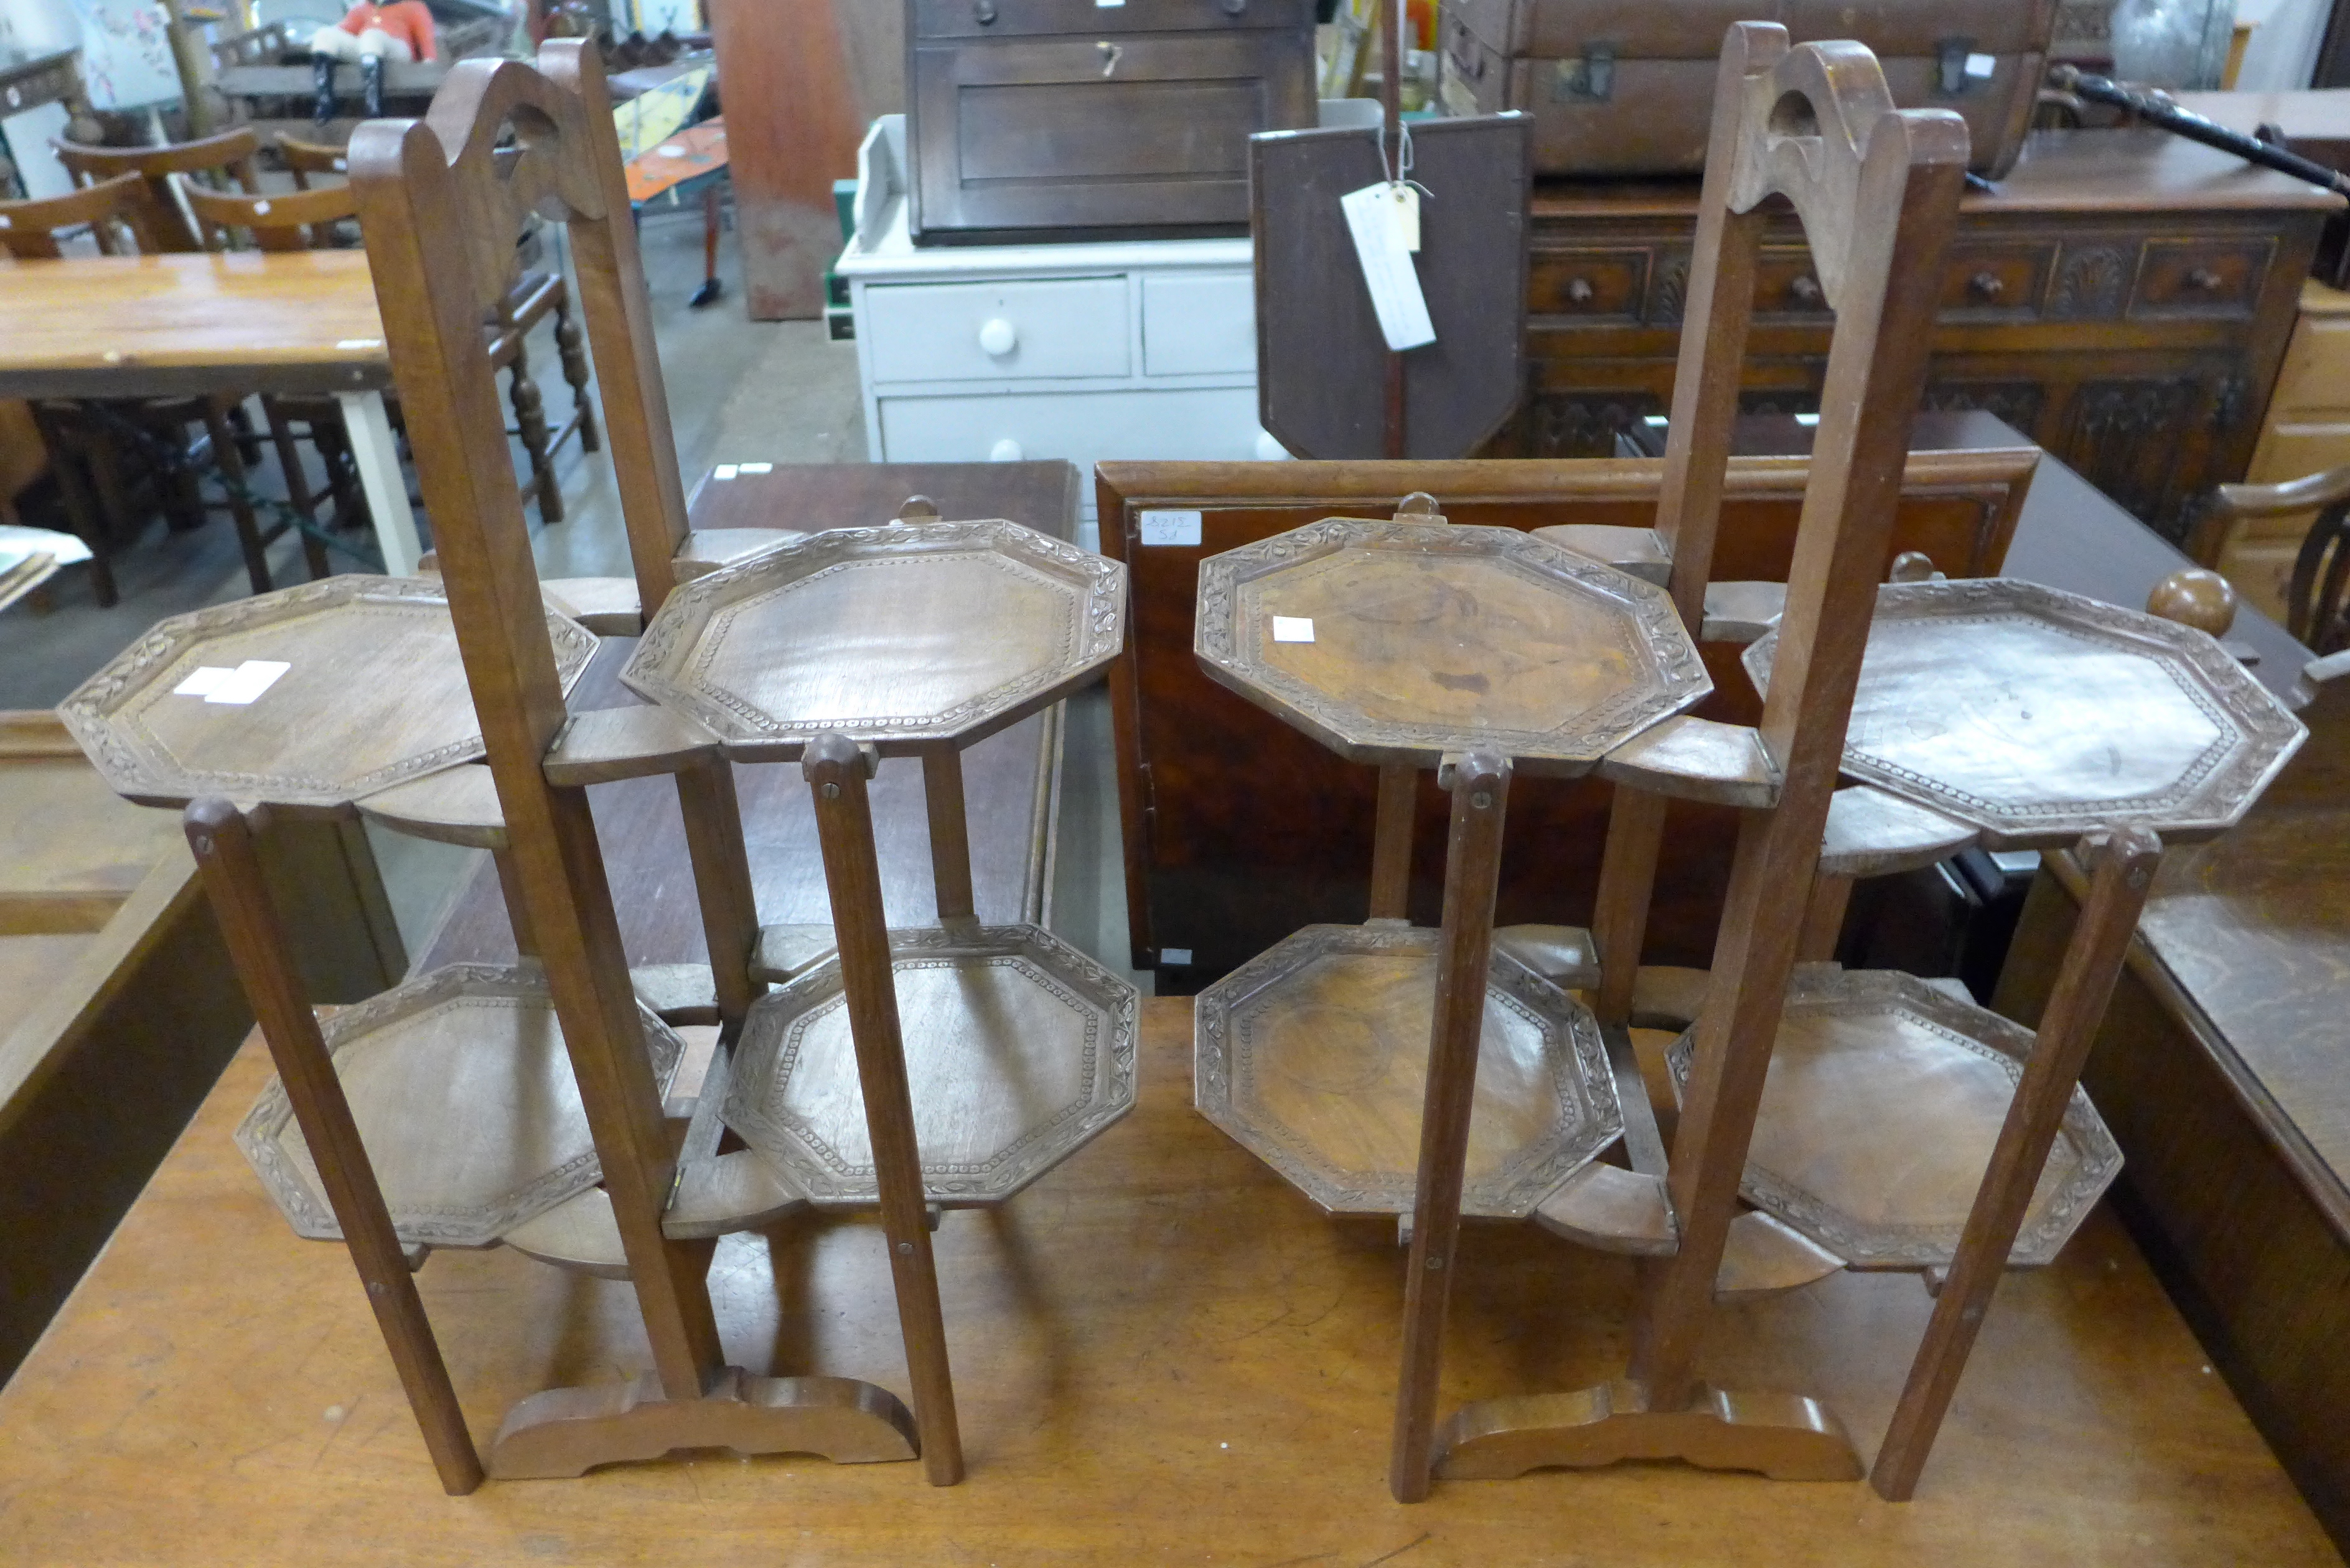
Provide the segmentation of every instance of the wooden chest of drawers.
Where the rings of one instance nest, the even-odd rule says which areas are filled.
[[[1161,235],[1213,229],[1243,233],[1247,223],[1247,136],[1315,123],[1313,6],[1309,0],[912,0],[908,13],[910,112],[914,159],[913,232],[920,242],[993,242],[1045,230]]]
[[[2040,132],[1997,191],[1969,194],[1943,280],[1928,407],[1987,410],[2028,433],[2167,537],[2183,539],[2198,496],[2245,474],[2293,324],[2301,285],[2334,196],[2192,143],[2149,131]],[[1484,452],[1487,456],[1607,456],[1618,431],[1669,405],[1695,206],[1694,184],[1546,182],[1534,197],[1529,276],[1529,389],[1517,416]],[[1830,316],[1793,220],[1762,261],[1744,407],[1751,412],[1813,411],[1824,369]]]
[[[2298,320],[2269,402],[2267,413],[2246,478],[2255,483],[2276,483],[2319,473],[2350,463],[2350,294],[2311,281],[2303,286]],[[2249,602],[2277,621],[2285,621],[2291,574],[2314,513],[2291,516],[2246,520],[2213,545],[2216,566]]]

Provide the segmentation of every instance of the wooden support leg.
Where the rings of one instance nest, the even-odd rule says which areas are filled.
[[[722,758],[709,764],[679,772],[676,782],[690,859],[693,869],[719,1014],[729,1030],[738,1029],[759,989],[752,980],[749,965],[759,934],[754,897],[732,765]]]
[[[553,308],[556,322],[555,336],[561,372],[573,395],[575,415],[583,452],[596,452],[602,445],[592,397],[589,393],[589,370],[582,330],[570,313],[567,293],[558,296]]]
[[[1484,1015],[1492,923],[1511,766],[1499,753],[1473,752],[1448,763],[1440,780],[1452,794],[1441,932],[1408,1272],[1401,1367],[1391,1449],[1390,1493],[1400,1502],[1422,1501],[1430,1493],[1437,1383],[1457,1236],[1478,1058]]]
[[[551,524],[563,520],[563,508],[558,483],[554,472],[548,427],[545,417],[543,397],[531,374],[519,334],[515,335],[508,391],[531,475],[530,486],[544,522]]]
[[[1815,875],[1798,940],[1795,957],[1798,962],[1827,962],[1835,958],[1854,888],[1854,878],[1823,872]]]
[[[933,1485],[952,1485],[962,1478],[962,1459],[894,985],[894,976],[868,802],[869,755],[841,734],[825,734],[811,742],[803,756],[804,774],[811,785],[851,1033],[864,1102],[927,1476]]]
[[[535,960],[539,954],[539,947],[530,929],[525,894],[512,851],[501,846],[491,851],[518,955]]]
[[[119,601],[119,591],[111,568],[112,534],[106,515],[86,479],[83,452],[66,433],[62,424],[37,400],[30,404],[36,426],[48,456],[50,472],[55,475],[68,526],[91,548],[89,573],[95,601],[99,607],[109,607]]]
[[[265,1037],[441,1480],[451,1496],[470,1493],[484,1474],[371,1167],[317,1023],[292,969],[286,939],[268,894],[252,825],[226,801],[205,798],[189,807],[185,826],[221,929]]]
[[[1602,968],[1596,1015],[1604,1027],[1627,1027],[1669,805],[1664,796],[1619,785],[1614,794],[1592,929]]]
[[[2161,855],[2161,846],[2151,831],[2133,829],[2092,834],[2077,851],[2093,876],[2088,900],[2068,948],[2022,1076],[1924,1337],[1869,1478],[1877,1492],[1892,1501],[1911,1498],[2002,1273],[2116,984]]]
[[[1379,769],[1372,863],[1369,915],[1371,919],[1407,919],[1408,915],[1419,771],[1413,764],[1385,765]]]
[[[203,421],[212,443],[213,459],[220,470],[228,496],[228,504],[254,593],[270,592],[273,585],[258,523],[248,496],[245,468],[235,436],[219,405],[206,401]]]
[[[975,919],[975,902],[969,844],[962,769],[959,752],[942,752],[923,756],[926,805],[938,917],[941,923]]]
[[[287,420],[276,400],[265,394],[260,399],[263,413],[287,491],[288,503],[300,518],[298,524],[307,565],[313,580],[330,575],[331,567],[323,542],[311,530],[320,525],[317,514],[318,498],[310,487],[300,451]]]

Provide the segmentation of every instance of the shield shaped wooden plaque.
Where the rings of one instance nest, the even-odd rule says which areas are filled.
[[[1513,114],[1410,123],[1411,180],[1420,186],[1420,250],[1414,258],[1436,339],[1404,353],[1405,442],[1400,455],[1384,452],[1388,352],[1340,204],[1340,196],[1387,178],[1375,130],[1354,128],[1263,133],[1251,139],[1251,192],[1257,311],[1260,421],[1294,456],[1320,459],[1460,459],[1478,449],[1513,411],[1522,393],[1526,291],[1526,218],[1531,163],[1531,119]]]

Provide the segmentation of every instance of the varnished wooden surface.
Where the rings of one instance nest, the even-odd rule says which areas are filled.
[[[1765,1083],[1741,1194],[1858,1268],[1945,1267],[1950,1260],[2033,1042],[2028,1031],[1897,971],[1836,971],[1831,967],[1799,971],[1792,985]],[[2119,1170],[2121,1154],[2085,1095],[2074,1091],[2055,1148],[2040,1179],[2011,1261],[2017,1265],[2043,1264],[2054,1257]],[[1687,1035],[1671,1057],[1677,1075],[1688,1071]]]
[[[706,1564],[1216,1562],[1480,1565],[1558,1562],[1589,1542],[1614,1563],[1917,1564],[2321,1565],[2333,1552],[2119,1230],[2101,1213],[2053,1270],[2007,1280],[1918,1501],[1887,1506],[1856,1484],[1783,1485],[1659,1466],[1450,1484],[1409,1511],[1387,1501],[1382,1477],[1403,1261],[1389,1222],[1336,1225],[1188,1107],[1189,1005],[1147,1002],[1141,1104],[1090,1151],[993,1215],[949,1215],[936,1241],[972,1469],[965,1486],[933,1491],[913,1467],[710,1457],[553,1483],[491,1483],[469,1499],[444,1502],[340,1248],[292,1241],[228,1140],[267,1068],[256,1044],[237,1061],[41,1349],[0,1394],[0,1558],[26,1564],[525,1564],[691,1554]],[[1618,1367],[1634,1268],[1520,1226],[1469,1228],[1448,1340],[1443,1407],[1491,1393],[1587,1386]],[[505,1251],[436,1254],[418,1279],[477,1431],[525,1392],[640,1366],[643,1349],[625,1286],[567,1276]],[[809,1220],[721,1243],[712,1277],[729,1358],[784,1374],[820,1369],[905,1388],[879,1240],[866,1223]],[[1930,1304],[1914,1277],[1842,1275],[1792,1297],[1721,1312],[1706,1373],[1721,1384],[1812,1393],[1873,1449]]]
[[[439,579],[343,575],[167,618],[91,677],[59,704],[59,711],[113,789],[144,804],[180,805],[199,794],[219,794],[244,803],[334,807],[483,754],[482,737],[444,590]],[[235,670],[250,659],[287,665],[256,701],[221,704],[178,690],[200,670]],[[551,611],[544,618],[558,682],[567,689],[593,656],[595,639]]]
[[[1573,775],[1658,722],[1702,700],[1711,688],[1694,643],[1660,590],[1517,530],[1332,517],[1202,562],[1195,652],[1210,676],[1354,761],[1433,767],[1444,753],[1489,747],[1537,771]],[[1284,640],[1283,620],[1304,622],[1303,639]]]
[[[1335,1214],[1409,1214],[1412,1207],[1436,992],[1438,930],[1399,926],[1307,927],[1211,987],[1200,997],[1194,1098],[1203,1113],[1318,1204]],[[1597,1028],[1583,1006],[1504,957],[1489,965],[1465,1168],[1464,1211],[1476,1216],[1520,1218],[1613,1141],[1622,1124]]]
[[[356,250],[285,254],[234,253],[71,258],[58,261],[0,262],[0,391],[12,396],[115,396],[217,387],[226,370],[250,388],[288,391],[357,391],[390,386],[390,368],[366,255]]]
[[[1888,585],[1879,592],[1845,752],[1844,771],[1865,783],[1983,828],[1988,842],[2003,846],[2052,847],[2101,825],[2139,824],[2191,840],[2224,830],[2242,814],[2301,742],[2303,726],[2210,637],[2154,618],[2012,579]],[[1748,648],[1743,662],[1764,688],[1776,632]]]

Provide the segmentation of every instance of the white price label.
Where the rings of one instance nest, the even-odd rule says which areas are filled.
[[[1339,199],[1388,348],[1398,353],[1434,342],[1436,337],[1409,250],[1405,246],[1391,183],[1380,182],[1345,194]]]
[[[735,479],[737,472],[737,465],[730,464],[716,465],[712,472],[713,481],[724,482]]]
[[[1996,74],[1998,61],[1994,56],[1983,53],[1971,53],[1965,57],[1964,73],[1969,78],[1981,81],[1988,81]]]
[[[1274,616],[1272,619],[1273,639],[1277,643],[1312,643],[1315,639],[1314,623],[1313,618]]]
[[[1176,509],[1145,509],[1139,515],[1140,543],[1147,545],[1198,546],[1202,543],[1201,512],[1196,510]]]
[[[248,659],[232,670],[218,672],[220,678],[211,680],[202,698],[208,704],[244,705],[254,702],[290,670],[290,664],[283,661]]]
[[[236,673],[231,667],[199,667],[173,689],[173,694],[201,697],[208,696]]]

